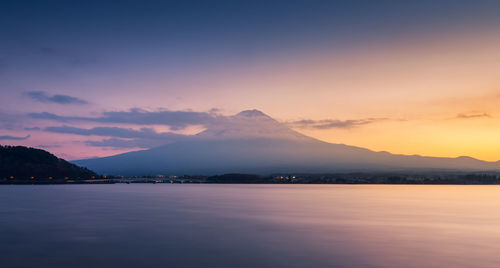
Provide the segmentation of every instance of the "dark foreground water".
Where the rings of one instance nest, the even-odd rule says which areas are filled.
[[[121,185],[0,186],[0,268],[15,267],[165,267],[500,267],[500,186],[420,186],[258,185],[162,185],[133,184]]]

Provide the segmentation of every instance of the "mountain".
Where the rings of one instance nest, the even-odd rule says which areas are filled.
[[[251,173],[264,174],[289,172],[314,173],[364,171],[431,170],[465,170],[469,171],[488,170],[500,170],[500,163],[482,161],[468,157],[446,158],[400,155],[391,154],[386,152],[376,152],[362,148],[340,144],[327,143],[299,133],[258,110],[247,110],[233,116],[225,117],[190,139],[179,141],[151,149],[126,153],[108,157],[80,160],[74,162],[105,174],[124,175],[164,174],[198,174],[209,175],[227,173]]]
[[[17,181],[22,180],[37,179],[47,179],[51,177],[55,180],[67,177],[72,179],[85,178],[91,178],[97,174],[85,168],[80,167],[55,156],[48,152],[40,149],[30,148],[22,146],[0,146],[0,179],[13,179]]]

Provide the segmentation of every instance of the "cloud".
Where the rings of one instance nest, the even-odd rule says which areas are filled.
[[[170,129],[175,130],[183,129],[189,126],[196,125],[208,126],[224,120],[225,116],[218,114],[219,109],[213,109],[207,112],[179,111],[162,110],[150,111],[136,108],[125,111],[116,111],[104,112],[96,117],[74,116],[63,116],[46,112],[28,114],[29,117],[36,119],[49,120],[64,123],[90,122],[104,124],[130,124],[139,126],[158,125],[167,125]],[[78,135],[85,136],[97,136],[106,137],[108,138],[100,141],[91,140],[84,143],[87,145],[92,146],[122,148],[150,148],[190,138],[192,135],[185,135],[168,132],[156,132],[153,128],[145,127],[138,129],[108,126],[88,128],[82,128],[65,125],[59,126],[46,127],[43,130],[47,132]]]
[[[33,130],[37,131],[35,130],[40,130],[40,127],[25,127],[24,130],[31,131],[35,131]]]
[[[461,119],[465,119],[482,118],[491,118],[492,116],[490,114],[486,113],[461,113],[457,115],[456,118]]]
[[[138,130],[133,129],[129,128],[111,127],[96,127],[89,129],[79,128],[68,126],[59,126],[55,127],[48,127],[44,129],[44,131],[58,133],[73,134],[87,136],[105,136],[125,138],[137,138],[160,139],[168,139],[179,138],[187,135],[183,135],[169,132],[157,133],[154,129],[150,128],[142,128]]]
[[[60,126],[56,127],[48,127],[44,129],[44,131],[56,133],[72,134],[86,136],[94,136],[113,137],[113,138],[100,141],[87,141],[84,143],[91,146],[124,148],[135,148],[139,147],[144,148],[150,148],[186,139],[190,137],[190,135],[185,135],[168,132],[159,133],[151,128],[142,128],[138,130],[128,128],[110,127],[96,127],[89,129],[79,128],[68,126]]]
[[[136,108],[128,111],[108,112],[104,112],[101,116],[97,117],[60,116],[55,114],[45,112],[39,113],[30,113],[29,116],[36,119],[43,119],[61,122],[78,121],[84,121],[104,123],[118,123],[142,125],[167,125],[174,130],[183,129],[190,125],[206,125],[215,122],[218,116],[212,113],[203,112],[181,111],[168,111],[170,110],[148,111]]]
[[[52,120],[62,122],[66,122],[70,120],[76,120],[71,118],[74,118],[72,117],[67,117],[59,116],[51,113],[45,112],[41,112],[43,113],[29,113],[28,116],[32,118],[37,119]],[[78,117],[74,117],[76,118],[77,121],[78,119]]]
[[[318,129],[347,128],[351,128],[374,123],[386,120],[389,118],[364,118],[366,119],[342,120],[329,119],[321,120],[302,120],[287,122],[287,126],[288,125],[293,128],[309,128]]]
[[[106,139],[99,141],[85,141],[85,144],[89,146],[100,147],[110,147],[123,149],[140,148],[150,148],[168,144],[170,142],[157,140],[141,139],[131,139],[109,138],[111,139]]]
[[[0,140],[25,140],[31,137],[31,135],[29,135],[22,137],[15,136],[3,135],[5,136],[0,136]]]
[[[32,91],[30,92],[25,92],[24,94],[34,100],[40,102],[47,103],[68,104],[77,104],[81,105],[83,104],[87,104],[89,103],[85,100],[67,95],[62,95],[58,94],[54,95],[50,95],[43,91]]]
[[[44,149],[59,148],[63,147],[62,146],[58,144],[48,144],[44,145],[37,145],[36,147]]]

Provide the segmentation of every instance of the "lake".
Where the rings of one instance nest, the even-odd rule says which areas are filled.
[[[181,185],[159,184],[117,184],[113,185],[0,185],[0,268],[41,267],[302,267],[500,267],[500,186],[423,186],[375,185],[257,185],[187,184]]]

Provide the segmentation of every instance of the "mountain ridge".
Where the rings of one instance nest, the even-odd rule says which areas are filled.
[[[392,154],[388,152],[376,152],[365,148],[322,141],[299,133],[258,110],[246,110],[234,115],[223,118],[206,129],[190,138],[150,149],[131,152],[108,157],[80,160],[74,162],[105,174],[126,175],[161,174],[197,174],[210,175],[226,173],[246,173],[267,174],[281,172],[307,172],[311,173],[400,170],[436,170],[500,170],[499,162],[488,162],[465,156],[455,158]]]

